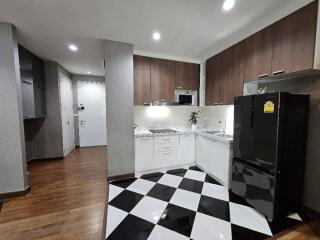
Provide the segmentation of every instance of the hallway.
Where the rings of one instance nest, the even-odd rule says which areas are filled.
[[[72,240],[101,240],[103,232],[104,215],[107,192],[107,172],[106,147],[78,148],[73,151],[63,160],[36,162],[29,165],[28,169],[31,192],[25,196],[5,201],[0,212],[0,240],[34,240],[36,239],[49,240],[65,239]]]

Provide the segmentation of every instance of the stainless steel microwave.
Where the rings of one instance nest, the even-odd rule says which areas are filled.
[[[175,94],[176,102],[180,105],[189,105],[196,106],[197,104],[197,91],[191,90],[185,90],[177,89],[175,90]]]

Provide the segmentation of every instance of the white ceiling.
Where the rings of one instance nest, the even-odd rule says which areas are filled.
[[[18,28],[18,39],[20,43],[44,59],[56,61],[72,73],[85,74],[88,69],[95,75],[104,75],[102,60],[104,55],[102,39],[107,39],[125,42],[133,44],[135,53],[146,55],[197,62],[201,61],[210,56],[237,42],[308,3],[313,0],[236,0],[236,6],[229,12],[223,12],[222,7],[223,0],[0,0],[0,21],[13,23]],[[76,43],[79,47],[79,52],[71,53],[67,48],[68,43]],[[159,42],[153,42],[151,33],[156,30],[163,36]]]

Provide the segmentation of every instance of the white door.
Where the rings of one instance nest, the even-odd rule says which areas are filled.
[[[78,104],[79,134],[80,147],[99,146],[107,144],[106,117],[106,91],[104,82],[84,81],[77,81],[78,89]]]
[[[67,76],[61,73],[59,74],[60,84],[60,93],[61,115],[62,120],[63,140],[63,148],[64,156],[65,156],[73,150],[75,146],[74,122],[73,105],[73,101],[72,82]]]

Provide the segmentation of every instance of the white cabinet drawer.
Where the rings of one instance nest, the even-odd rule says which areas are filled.
[[[159,152],[154,154],[154,158],[157,168],[163,168],[178,165],[178,151],[169,151],[165,152]]]
[[[163,136],[159,137],[155,137],[154,142],[154,149],[155,153],[164,152],[174,151],[178,151],[179,143],[179,136]]]

